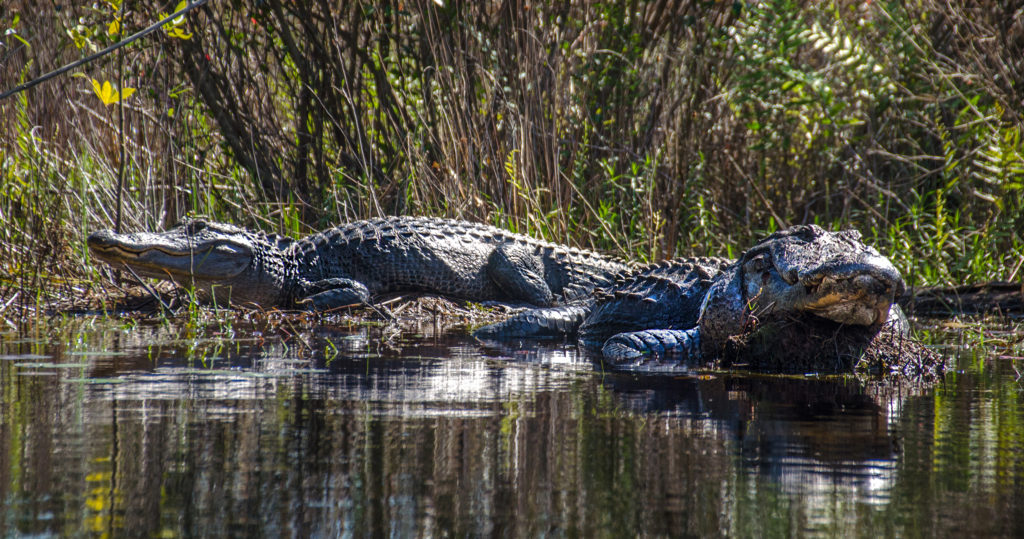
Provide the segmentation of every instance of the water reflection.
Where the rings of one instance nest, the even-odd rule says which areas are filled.
[[[1013,515],[1021,509],[1024,441],[1012,421],[1024,426],[1021,387],[1008,361],[982,371],[955,372],[939,387],[872,385],[851,379],[680,373],[676,375],[602,372],[600,365],[562,342],[489,351],[462,336],[426,331],[396,334],[393,329],[311,327],[281,334],[250,328],[109,327],[96,320],[77,320],[32,337],[4,336],[0,342],[0,379],[3,389],[0,434],[0,526],[5,534],[250,535],[587,535],[791,535],[805,532],[935,534],[953,523],[971,522],[971,533],[1011,534],[1024,531]],[[971,509],[974,498],[986,500],[986,509]]]

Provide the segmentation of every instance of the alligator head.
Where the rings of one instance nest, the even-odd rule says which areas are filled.
[[[729,336],[737,334],[737,328],[750,327],[751,318],[808,314],[845,325],[864,326],[880,326],[889,320],[894,299],[905,291],[905,284],[898,270],[876,250],[861,242],[859,233],[855,231],[828,232],[815,225],[792,227],[769,236],[744,253],[729,270],[710,289],[703,304],[699,323],[704,342],[723,342]]]
[[[114,267],[126,266],[140,276],[168,280],[184,285],[193,285],[197,291],[220,302],[249,303],[269,303],[277,300],[282,292],[284,274],[280,260],[275,260],[273,255],[280,252],[279,243],[288,239],[250,232],[235,226],[199,220],[187,220],[163,233],[143,233],[120,234],[107,230],[93,232],[86,241],[94,256]]]

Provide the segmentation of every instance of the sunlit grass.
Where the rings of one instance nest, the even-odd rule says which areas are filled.
[[[848,13],[846,4],[776,0],[749,5],[708,4],[694,18],[657,3],[640,3],[632,14],[615,5],[574,5],[556,17],[542,4],[516,22],[516,32],[499,31],[484,6],[437,18],[434,5],[414,6],[394,20],[381,10],[324,29],[312,40],[288,42],[266,11],[243,15],[214,5],[209,15],[229,29],[230,45],[209,56],[204,76],[234,93],[216,98],[199,90],[184,66],[191,47],[210,42],[209,29],[193,28],[196,37],[170,48],[134,45],[121,86],[140,88],[129,100],[108,107],[90,93],[89,79],[110,80],[105,74],[40,87],[1,102],[0,283],[0,320],[37,316],[119,292],[90,258],[84,242],[89,231],[113,227],[120,212],[122,230],[161,229],[189,213],[295,236],[356,218],[398,213],[467,218],[644,262],[671,256],[736,255],[765,233],[790,224],[813,222],[832,228],[857,227],[918,286],[1019,279],[1024,273],[1024,152],[1013,92],[990,81],[1020,50],[951,48],[933,22],[967,17],[960,7],[929,2],[917,7],[879,1]],[[53,65],[80,54],[75,42],[41,30],[17,59]],[[68,16],[107,29],[104,5],[82,13],[23,13],[20,29],[25,34]],[[973,18],[961,42],[987,45],[994,20]],[[349,50],[342,26],[367,35],[367,55],[333,55],[330,50]],[[272,0],[266,4],[298,19],[341,16]],[[119,146],[125,147],[124,189],[118,190]],[[16,58],[0,70],[24,79]],[[123,136],[117,126],[119,106],[128,127]],[[113,70],[107,59],[90,69]],[[422,27],[423,20],[438,20],[442,27]],[[331,44],[332,48],[307,47],[308,41]]]

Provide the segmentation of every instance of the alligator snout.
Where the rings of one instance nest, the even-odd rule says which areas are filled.
[[[905,292],[905,283],[897,269],[885,258],[878,256],[861,263],[823,268],[800,276],[800,282],[804,287],[807,298],[806,309],[820,316],[841,323],[867,326],[886,322],[894,299]]]
[[[813,270],[801,273],[796,280],[806,287],[810,294],[825,283],[843,283],[843,287],[880,295],[901,296],[905,291],[906,285],[900,273],[887,258],[875,255],[866,257],[856,263],[837,264],[820,266]]]
[[[87,238],[87,244],[90,248],[99,249],[117,246],[118,244],[117,238],[114,232],[110,230],[100,230],[90,234]]]
[[[804,309],[820,316],[840,323],[867,326],[885,322],[894,299],[894,289],[892,284],[881,281],[871,275],[859,275],[852,278],[839,280],[825,279],[809,296]]]
[[[866,274],[871,276],[884,286],[887,294],[891,293],[892,297],[898,297],[903,295],[906,290],[906,284],[900,273],[895,267],[887,258],[880,256],[872,256],[866,265],[867,267]]]

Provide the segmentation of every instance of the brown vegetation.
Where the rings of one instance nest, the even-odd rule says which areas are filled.
[[[803,222],[857,227],[893,257],[913,283],[953,284],[969,278],[1016,280],[1024,260],[1024,159],[1020,135],[1024,97],[1024,9],[1011,3],[976,8],[931,1],[919,3],[834,1],[561,3],[477,2],[341,3],[213,1],[177,26],[189,39],[159,33],[81,69],[87,79],[66,76],[0,102],[0,139],[3,147],[0,249],[5,274],[0,297],[80,294],[86,231],[116,222],[124,229],[164,227],[188,211],[293,235],[354,218],[388,214],[434,214],[486,221],[551,239],[642,259],[704,254],[733,255],[768,229]],[[0,67],[6,87],[32,78],[119,38],[108,31],[118,12],[110,4],[60,7],[16,0],[0,8],[0,22],[14,26],[27,45],[7,37]],[[147,25],[172,5],[129,1],[122,25],[128,33]],[[103,106],[91,90],[90,78],[139,91],[120,105]]]

